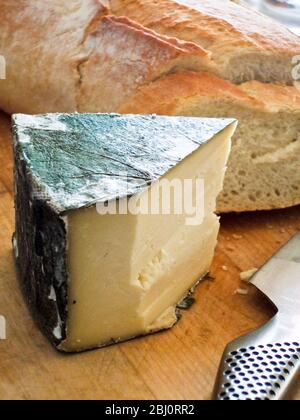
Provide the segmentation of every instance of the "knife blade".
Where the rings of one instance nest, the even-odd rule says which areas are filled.
[[[214,391],[214,400],[282,400],[286,398],[296,377],[300,372],[300,232],[291,239],[289,243],[267,262],[263,268],[255,274],[250,283],[258,289],[275,305],[277,312],[273,319],[260,329],[238,339],[228,345],[223,355]]]

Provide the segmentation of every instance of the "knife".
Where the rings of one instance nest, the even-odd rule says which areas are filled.
[[[240,338],[228,345],[224,353],[215,387],[214,400],[281,400],[286,399],[294,381],[300,371],[300,233],[298,233],[258,272],[254,276],[250,282],[258,289],[275,305],[277,312],[274,318],[263,327],[256,331]]]

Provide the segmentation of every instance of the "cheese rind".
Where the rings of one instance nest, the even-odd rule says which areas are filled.
[[[176,305],[210,268],[220,222],[214,212],[217,195],[221,189],[230,146],[230,139],[235,127],[234,120],[209,120],[181,118],[104,115],[48,115],[34,117],[16,116],[14,121],[16,168],[16,257],[21,282],[30,305],[43,331],[58,349],[69,352],[91,349],[170,327],[177,321]],[[100,215],[96,205],[116,198],[120,203],[129,201],[132,196],[146,197],[152,192],[151,181],[197,179],[202,178],[206,181],[203,223],[195,226],[186,224],[187,214],[114,214]],[[120,174],[126,165],[130,177],[125,180]]]

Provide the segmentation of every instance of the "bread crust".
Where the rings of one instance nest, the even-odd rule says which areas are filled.
[[[251,81],[237,86],[214,75],[206,72],[195,72],[182,70],[161,79],[138,90],[136,94],[120,107],[119,111],[123,113],[138,113],[147,114],[151,113],[164,114],[171,114],[175,112],[178,105],[186,100],[195,96],[209,99],[214,98],[222,100],[226,99],[238,103],[246,108],[263,112],[273,113],[288,112],[295,112],[300,114],[300,91],[296,88],[292,86],[287,86],[279,84],[263,83],[256,81]]]
[[[158,32],[196,43],[212,52],[212,64],[210,70],[220,76],[237,83],[253,79],[257,79],[265,82],[282,81],[292,84],[291,67],[291,58],[300,53],[300,39],[286,28],[273,20],[243,5],[227,0],[128,0],[110,0],[110,7],[113,14],[120,15],[125,15]]]
[[[266,105],[257,97],[253,97],[231,83],[206,72],[192,72],[183,70],[167,76],[153,83],[139,89],[137,93],[126,103],[121,106],[118,111],[122,113],[140,113],[145,114],[174,115],[182,103],[194,97],[203,98],[204,100],[215,99],[225,100],[238,103],[246,108],[250,108],[265,111],[267,110]]]
[[[32,113],[88,111],[101,112],[116,111],[118,105],[129,98],[138,87],[180,67],[198,70],[205,68],[211,54],[195,44],[164,36],[159,35],[126,18],[108,16],[108,9],[99,0],[75,0],[71,2],[62,2],[58,0],[51,0],[51,7],[46,5],[43,0],[3,0],[0,10],[0,24],[4,24],[0,31],[0,50],[7,62],[7,80],[0,80],[0,107],[8,113]]]
[[[69,2],[52,0],[49,6],[42,0],[2,0],[0,12],[0,50],[7,62],[7,80],[0,80],[0,107],[10,113],[19,112],[30,113],[85,111],[96,112],[115,111],[134,94],[138,88],[179,69],[205,70],[221,74],[230,79],[228,68],[239,68],[238,73],[247,80],[249,75],[255,78],[255,74],[246,57],[256,51],[263,69],[268,57],[285,61],[293,53],[300,51],[300,40],[286,29],[271,22],[266,18],[228,0],[201,1],[187,0],[76,0]],[[125,17],[107,16],[112,13],[129,15],[148,28]],[[236,60],[244,62],[249,71],[238,67]],[[284,69],[290,74],[288,64]],[[275,78],[270,73],[267,78]],[[176,35],[170,38],[165,34]],[[251,15],[257,20],[251,21]],[[154,32],[149,27],[159,31]]]
[[[188,115],[197,100],[202,113],[212,104],[208,116],[253,116],[245,130],[257,119],[261,127],[268,123],[268,139],[261,137],[258,142],[247,134],[258,153],[253,159],[243,139],[242,154],[251,156],[245,164],[252,175],[248,177],[251,194],[243,198],[242,193],[243,183],[230,190],[235,196],[221,207],[221,211],[241,211],[285,207],[299,203],[298,185],[300,181],[292,172],[300,173],[299,146],[300,93],[293,87],[283,85],[292,82],[292,57],[300,54],[300,39],[280,25],[246,7],[243,3],[223,0],[73,0],[69,2],[58,0],[2,0],[0,11],[0,54],[4,56],[7,64],[7,80],[0,80],[0,107],[8,113],[87,112],[155,113],[169,115]],[[256,201],[252,194],[251,180],[256,176],[254,170],[255,165],[259,166],[266,188],[273,197]],[[282,196],[273,188],[276,182],[290,192]],[[239,161],[239,152],[236,147],[233,151],[232,166]],[[287,155],[294,166],[286,170]],[[269,172],[263,170],[263,161],[269,166]],[[272,124],[277,125],[277,131],[272,132]],[[279,163],[273,165],[278,157]],[[278,133],[283,133],[279,140]]]
[[[94,31],[89,34],[85,41],[85,47],[89,52],[89,58],[80,66],[81,84],[78,94],[78,110],[86,112],[114,112],[137,91],[138,87],[146,84],[180,68],[199,70],[206,68],[211,54],[195,44],[164,36],[160,36],[151,30],[147,29],[125,17],[105,16]]]
[[[260,83],[256,81],[251,81],[243,84],[239,86],[242,91],[250,96],[259,100],[263,103],[267,111],[273,113],[285,111],[296,112],[300,113],[300,91],[296,87],[277,84],[266,84]]]
[[[108,11],[99,0],[74,0],[70,2],[63,2],[59,0],[51,0],[51,7],[42,0],[2,0],[0,10],[0,53],[4,56],[7,67],[5,80],[0,80],[0,105],[2,109],[9,113],[65,112],[69,110],[76,110],[76,90],[80,77],[77,70],[78,64],[87,58],[86,52],[81,48],[85,35],[85,30],[91,23],[105,15]]]

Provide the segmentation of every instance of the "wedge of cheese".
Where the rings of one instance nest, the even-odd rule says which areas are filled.
[[[35,317],[44,333],[59,350],[73,352],[100,347],[171,327],[178,319],[178,304],[209,270],[217,239],[219,220],[215,213],[216,199],[222,187],[232,136],[236,125],[235,120],[95,114],[75,115],[50,114],[37,116],[15,115],[14,120],[14,139],[16,194],[16,233],[14,237],[15,255],[23,290]],[[203,212],[194,214],[184,206],[187,199],[186,189],[178,200],[178,185],[189,185],[193,208],[197,209],[198,185],[204,185],[200,208]],[[170,205],[167,212],[164,201],[169,201]],[[167,189],[161,189],[162,182]],[[178,205],[182,199],[181,211]]]

